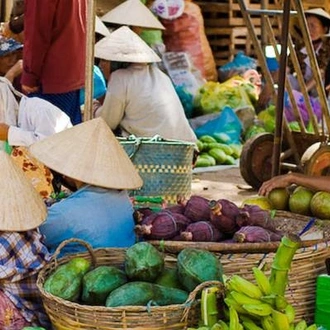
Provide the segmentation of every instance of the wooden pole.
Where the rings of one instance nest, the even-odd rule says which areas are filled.
[[[85,121],[89,120],[93,118],[93,111],[92,107],[93,101],[93,76],[94,54],[95,32],[95,0],[87,0],[87,19],[86,42],[86,55],[85,78],[85,95],[84,112],[84,116],[83,120]]]
[[[285,84],[286,78],[287,56],[288,40],[289,28],[290,16],[291,0],[284,0],[283,9],[283,22],[281,38],[281,49],[279,71],[279,78],[277,99],[276,110],[274,142],[273,150],[272,169],[272,177],[280,174],[280,156],[282,144],[283,136],[283,116],[284,104]]]

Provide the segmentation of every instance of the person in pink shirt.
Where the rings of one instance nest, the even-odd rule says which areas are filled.
[[[38,96],[54,104],[67,114],[70,118],[73,124],[79,124],[82,120],[79,99],[79,90],[84,86],[85,76],[85,68],[86,48],[85,44],[86,36],[86,14],[87,0],[25,0],[24,23],[23,71],[21,80],[23,91],[30,96]]]

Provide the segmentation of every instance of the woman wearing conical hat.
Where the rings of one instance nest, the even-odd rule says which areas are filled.
[[[103,119],[97,118],[83,123],[39,141],[30,146],[30,152],[36,158],[58,174],[62,184],[74,192],[66,198],[48,208],[48,215],[46,221],[40,228],[41,233],[45,235],[45,244],[52,253],[62,241],[72,238],[79,238],[91,244],[94,248],[109,247],[128,247],[135,243],[133,208],[127,192],[128,189],[136,189],[142,186],[142,180],[130,159]],[[62,251],[66,253],[72,253],[82,248],[68,245]]]
[[[112,72],[108,81],[108,87],[104,102],[98,112],[113,131],[119,129],[123,136],[131,135],[149,137],[159,135],[164,138],[192,142],[196,142],[196,137],[187,119],[181,102],[169,77],[156,66],[151,64],[161,61],[158,55],[135,33],[127,27],[123,26],[95,44],[95,56],[113,64],[124,62],[128,63],[127,67]]]
[[[45,221],[47,214],[46,206],[23,172],[4,151],[0,151],[0,252],[0,330],[15,330],[21,329],[25,326],[43,326],[49,330],[49,321],[43,309],[41,300],[36,284],[37,275],[40,269],[46,265],[50,258],[48,251],[43,242],[38,227]]]
[[[308,29],[320,71],[324,80],[324,77],[326,68],[329,62],[330,54],[330,38],[325,36],[330,32],[330,14],[321,8],[314,8],[305,11],[306,20]],[[304,39],[295,44],[296,53],[304,78],[307,89],[311,96],[317,96],[316,86],[316,82],[313,76],[313,72],[311,68],[311,63],[307,51]],[[288,75],[292,86],[295,90],[300,90],[297,80],[293,75]],[[291,73],[294,73],[294,68],[289,57],[289,66]]]

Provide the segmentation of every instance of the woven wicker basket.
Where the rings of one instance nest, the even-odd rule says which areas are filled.
[[[133,162],[142,178],[144,183],[141,189],[134,191],[130,194],[150,197],[155,196],[160,196],[168,203],[176,203],[178,195],[185,197],[189,197],[191,193],[192,172],[192,168],[194,149],[194,143],[172,140],[165,140],[157,136],[152,138],[137,138],[132,136],[126,139],[124,138],[117,138]]]
[[[325,259],[330,257],[330,226],[329,221],[318,220],[317,227],[322,229],[324,233],[324,239],[315,241],[303,241],[301,248],[297,250],[293,260],[290,272],[286,296],[296,309],[296,320],[304,319],[309,322],[314,322],[314,317],[316,286],[316,277],[320,274],[326,273]],[[170,255],[176,256],[183,249],[189,247],[205,249],[215,253],[221,261],[223,266],[225,275],[238,274],[249,280],[253,280],[252,266],[263,266],[267,275],[269,275],[272,262],[280,242],[260,243],[218,243],[196,242],[166,241],[148,241],[162,251]],[[287,232],[299,233],[310,219],[309,217],[299,215],[283,211],[277,211],[274,221],[277,223],[277,227]]]
[[[55,330],[112,330],[123,329],[146,330],[181,330],[186,329],[188,325],[196,325],[200,317],[200,310],[198,301],[196,297],[198,293],[206,287],[213,286],[219,286],[223,290],[222,282],[214,281],[205,282],[195,288],[195,290],[189,294],[187,301],[183,304],[170,305],[166,306],[135,306],[113,307],[93,306],[83,305],[64,300],[49,293],[44,290],[44,283],[47,277],[60,265],[67,262],[74,257],[81,256],[91,261],[94,267],[102,265],[110,265],[119,267],[123,266],[126,249],[114,248],[93,249],[86,243],[78,239],[71,239],[62,243],[55,252],[50,263],[40,271],[38,276],[37,285],[41,295],[45,309],[50,319]],[[71,255],[56,259],[63,247],[72,242],[82,244],[87,248],[88,252]],[[176,257],[165,256],[165,265],[172,268],[176,263]]]

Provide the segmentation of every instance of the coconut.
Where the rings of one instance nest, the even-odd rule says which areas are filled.
[[[268,197],[262,196],[257,196],[253,197],[250,197],[242,201],[242,207],[244,207],[244,205],[256,205],[265,210],[271,210],[274,208],[271,202]]]
[[[312,199],[311,198],[310,207],[311,211],[314,216],[320,219],[330,219],[330,192],[320,191],[316,193],[315,193]]]
[[[287,189],[285,188],[275,188],[268,194],[268,198],[271,202],[275,210],[287,210],[288,208],[289,198],[290,196]]]
[[[314,193],[313,191],[307,188],[300,186],[298,186],[293,192],[290,197],[289,200],[289,209],[291,212],[303,215],[311,215],[310,203]]]

